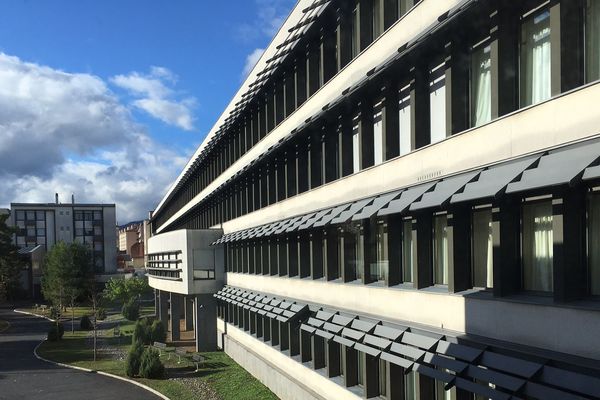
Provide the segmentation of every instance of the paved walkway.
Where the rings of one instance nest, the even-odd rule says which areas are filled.
[[[11,325],[9,329],[0,334],[0,400],[42,399],[47,400],[109,400],[126,399],[155,400],[159,398],[153,394],[137,386],[112,378],[96,374],[55,366],[37,359],[33,354],[33,350],[45,336],[49,326],[49,322],[40,318],[16,313],[7,308],[0,308],[0,320],[8,321]]]

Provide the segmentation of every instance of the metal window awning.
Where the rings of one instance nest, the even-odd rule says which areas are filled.
[[[382,216],[401,213],[405,211],[415,201],[434,186],[437,183],[435,182],[428,183],[412,187],[402,192],[399,198],[390,202],[387,206],[378,211],[378,216]]]
[[[591,167],[588,167],[584,172],[582,179],[585,181],[596,179],[600,178],[600,166],[595,166]]]
[[[489,169],[482,171],[477,180],[466,184],[464,190],[460,193],[454,194],[451,199],[450,203],[453,204],[470,201],[497,197],[506,187],[510,183],[516,179],[528,168],[532,166],[535,162],[539,160],[541,156],[540,155],[517,160],[490,167]]]
[[[332,224],[341,224],[345,223],[350,220],[353,216],[361,211],[364,207],[372,202],[376,198],[374,197],[365,199],[356,201],[357,202],[352,203],[348,209],[340,213],[337,217],[333,218],[330,222]]]
[[[541,157],[536,167],[524,171],[521,179],[508,185],[506,193],[518,193],[523,191],[562,185],[573,185],[583,173],[585,169],[591,165],[600,158],[600,141],[594,141],[583,144],[579,144],[552,151]]]
[[[386,206],[393,200],[397,198],[402,192],[401,190],[385,194],[379,196],[373,200],[372,204],[366,206],[358,213],[353,216],[351,220],[355,221],[369,218],[376,214],[379,210]]]
[[[310,218],[306,219],[303,223],[299,225],[297,229],[300,230],[308,229],[314,226],[314,224],[318,221],[325,215],[326,215],[329,210],[325,209],[312,214]]]
[[[473,172],[465,173],[447,178],[437,183],[434,189],[431,191],[424,193],[420,200],[411,204],[410,211],[416,211],[431,208],[435,208],[443,206],[450,198],[453,195],[461,189],[481,172],[478,170]]]
[[[346,210],[350,207],[352,203],[349,203],[341,205],[329,209],[329,213],[326,213],[319,221],[315,222],[314,227],[321,227],[327,225],[335,218],[339,216],[342,212]]]

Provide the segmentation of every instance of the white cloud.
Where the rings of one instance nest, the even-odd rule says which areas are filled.
[[[12,202],[52,202],[54,193],[59,192],[66,201],[74,192],[77,201],[116,203],[119,222],[143,218],[158,202],[186,162],[186,158],[152,140],[145,131],[133,118],[129,111],[109,89],[103,80],[94,75],[68,73],[37,64],[25,62],[16,57],[0,53],[0,181],[4,182],[0,193],[0,208]],[[181,125],[192,122],[183,120]]]
[[[265,50],[266,49],[257,48],[251,53],[246,57],[246,60],[244,68],[242,73],[242,77],[245,78],[249,75],[252,70],[263,54]]]
[[[132,103],[135,107],[144,111],[150,115],[166,123],[188,131],[194,129],[194,120],[192,110],[196,104],[196,100],[190,97],[178,100],[175,92],[167,83],[173,85],[177,84],[177,76],[167,69],[168,68],[152,66],[149,74],[143,74],[134,71],[127,75],[119,75],[115,76],[110,79],[113,84],[127,91],[133,96],[137,98]]]
[[[295,2],[294,0],[254,0],[258,11],[252,23],[241,24],[238,28],[238,38],[245,41],[250,41],[258,39],[262,37],[272,38],[278,31],[285,20]]]

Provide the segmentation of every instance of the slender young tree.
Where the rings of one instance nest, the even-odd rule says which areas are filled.
[[[18,248],[12,244],[12,237],[16,230],[8,226],[6,222],[9,215],[0,215],[0,301],[7,300],[13,300],[14,294],[20,287],[20,275],[24,265],[23,261],[18,254]]]

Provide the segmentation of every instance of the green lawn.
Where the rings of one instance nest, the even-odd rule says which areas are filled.
[[[197,373],[193,372],[196,365],[184,360],[178,365],[178,357],[173,354],[169,355],[162,353],[161,359],[165,365],[168,375],[201,380],[224,400],[235,400],[278,399],[273,393],[223,352],[202,353],[206,360]],[[116,375],[125,376],[125,362],[107,357],[101,357],[94,363],[92,350],[87,337],[88,333],[79,331],[71,335],[66,322],[65,327],[66,331],[62,341],[56,342],[43,342],[38,351],[40,356],[52,360],[86,368],[108,372]],[[207,398],[201,392],[178,381],[167,379],[158,380],[136,379],[140,382],[155,389],[173,399],[192,400]],[[106,341],[113,347],[127,351],[131,342],[131,336],[135,325],[129,321],[121,324],[121,332],[123,336],[119,338],[112,336],[112,329],[107,332]]]

